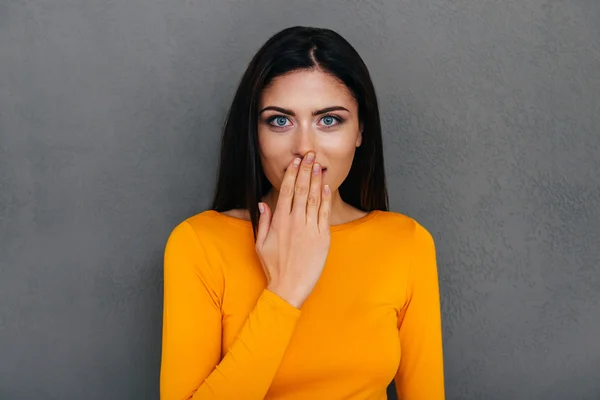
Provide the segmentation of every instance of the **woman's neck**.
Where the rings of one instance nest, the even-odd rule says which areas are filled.
[[[364,216],[366,212],[359,210],[343,201],[337,189],[336,191],[332,193],[332,199],[330,219],[330,225],[336,225],[343,224]],[[274,212],[276,207],[277,199],[280,193],[275,189],[270,189],[272,190],[263,197],[263,200],[270,208]]]

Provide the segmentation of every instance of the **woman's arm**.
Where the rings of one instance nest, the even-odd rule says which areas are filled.
[[[399,334],[401,345],[401,361],[395,380],[396,389],[399,400],[443,400],[445,396],[441,321],[438,277],[436,261],[436,253],[433,239],[429,232],[416,222],[411,264],[409,274],[407,292],[407,303],[400,313],[399,318]]]
[[[301,312],[269,290],[264,290],[228,353],[221,361],[222,314],[220,309],[224,285],[222,272],[209,264],[203,247],[192,227],[186,221],[174,228],[166,244],[164,260],[164,292],[162,358],[160,380],[160,400],[207,399],[264,399],[279,366]]]

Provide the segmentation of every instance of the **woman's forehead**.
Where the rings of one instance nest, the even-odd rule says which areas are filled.
[[[277,106],[289,109],[318,109],[337,105],[349,107],[355,105],[355,100],[346,86],[336,78],[330,75],[317,70],[309,71],[297,71],[275,78],[270,85],[265,88],[261,94],[261,107],[273,106]]]

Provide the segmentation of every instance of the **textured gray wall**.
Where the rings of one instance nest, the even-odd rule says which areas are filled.
[[[600,399],[600,2],[596,0],[485,0],[275,1],[53,0],[47,1],[3,0],[0,7],[0,399],[157,399],[160,352],[163,246],[173,225],[208,206],[215,175],[220,128],[237,83],[251,56],[271,34],[293,24],[324,26],[337,30],[354,44],[371,70],[381,104],[392,209],[415,217],[431,231],[437,241],[441,286],[448,399]]]

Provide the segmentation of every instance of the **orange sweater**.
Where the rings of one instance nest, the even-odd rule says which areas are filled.
[[[439,400],[444,398],[442,341],[438,281],[434,243],[428,231],[409,217],[394,212],[375,211],[356,221],[331,227],[330,251],[320,279],[302,307],[297,309],[266,288],[267,281],[255,252],[251,223],[209,210],[189,218],[175,227],[166,244],[164,263],[164,301],[163,342],[160,386],[161,400],[208,399],[256,400],[260,399],[303,400],[339,399],[386,400],[386,388],[394,378],[399,398],[409,400]]]

